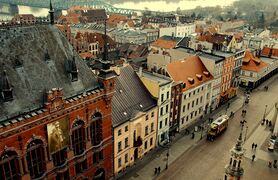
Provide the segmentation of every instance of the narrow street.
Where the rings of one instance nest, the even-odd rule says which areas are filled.
[[[240,130],[240,122],[243,118],[241,116],[241,108],[235,114],[234,118],[230,120],[228,130],[213,142],[207,141],[204,139],[198,143],[195,147],[183,153],[177,160],[170,164],[169,168],[161,173],[158,179],[162,180],[167,179],[180,180],[184,179],[195,180],[216,180],[223,179],[224,175],[224,166],[228,163],[230,155],[230,150],[235,144],[237,138],[238,138]],[[260,125],[260,122],[263,117],[266,105],[268,106],[267,113],[270,109],[278,100],[278,79],[276,75],[276,79],[272,78],[265,83],[269,85],[269,90],[265,92],[262,85],[252,92],[249,104],[246,107],[247,113],[245,119],[247,122],[248,129],[246,138],[248,139]],[[252,162],[251,163],[250,157],[245,157],[243,163],[244,171],[244,180],[276,180],[278,176],[278,169],[268,168],[268,161],[259,158]],[[245,126],[243,135],[245,139],[246,130]],[[245,147],[247,152],[252,147]],[[265,148],[259,146],[258,149]],[[266,151],[264,153],[272,153]]]

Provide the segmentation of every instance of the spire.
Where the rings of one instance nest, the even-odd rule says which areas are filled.
[[[54,12],[51,0],[50,1],[50,11],[49,9],[50,21],[51,25],[55,24],[54,23]]]
[[[242,144],[243,140],[242,140],[243,126],[244,126],[242,123],[241,128],[241,129],[239,137],[237,140],[237,142],[234,148],[235,148],[235,150],[241,151],[242,149]]]
[[[103,60],[106,61],[108,60],[108,55],[107,40],[107,35],[106,24],[106,20],[105,18],[104,31],[104,39],[103,37],[104,41],[104,47]]]

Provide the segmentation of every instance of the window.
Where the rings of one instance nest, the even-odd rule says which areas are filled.
[[[91,142],[93,146],[95,146],[101,143],[102,139],[102,115],[98,112],[93,115],[90,129],[91,131]]]
[[[46,165],[44,149],[43,142],[40,140],[37,139],[28,144],[27,149],[27,157],[26,155],[27,164],[30,174],[31,178],[33,179],[41,177],[46,171]]]
[[[75,166],[76,174],[80,174],[81,173],[88,168],[87,165],[87,161],[85,158],[85,160],[79,163],[76,163]]]
[[[145,118],[146,122],[148,119],[148,115],[146,115]]]
[[[15,179],[20,179],[19,172],[19,160],[17,158],[18,155],[13,151],[7,151],[9,152],[4,152],[0,159],[0,179],[8,180],[11,179],[11,180]]]
[[[253,72],[250,72],[250,77],[253,77]]]
[[[197,111],[195,111],[195,116],[197,116]]]
[[[165,126],[167,126],[168,120],[166,117],[165,122]]]
[[[66,171],[61,173],[57,173],[56,176],[56,180],[66,180],[70,179],[69,174],[69,170]]]
[[[189,93],[189,98],[191,95],[191,93]]]
[[[122,149],[122,146],[121,142],[122,141],[118,142],[118,151],[119,153]]]
[[[182,119],[182,124],[184,124],[184,116]]]
[[[93,164],[97,164],[98,163],[105,158],[103,156],[103,151],[101,150],[102,151],[94,152],[93,155]]]
[[[183,112],[185,112],[185,104],[183,107]]]
[[[199,99],[197,97],[196,104],[197,106],[198,104]]]
[[[154,117],[154,112],[152,112],[151,115],[151,117]]]
[[[75,122],[72,129],[71,142],[72,140],[72,148],[74,152],[74,155],[79,155],[83,153],[85,149],[85,135],[84,122],[80,120],[79,120]]]
[[[166,113],[168,113],[169,105],[167,103],[166,108]]]
[[[151,132],[155,131],[154,130],[154,123],[151,123]]]
[[[169,98],[169,91],[168,91],[166,96],[167,98],[168,100]]]
[[[55,166],[59,166],[63,165],[66,161],[67,157],[67,148],[65,148],[61,150],[53,154],[52,153],[52,157],[54,165]]]
[[[118,161],[118,166],[120,169],[121,165],[121,158],[119,158]]]
[[[162,127],[162,121],[160,121],[160,130]]]
[[[188,103],[187,107],[188,111],[190,107],[190,103]]]
[[[125,140],[125,148],[129,147],[128,146],[128,137],[126,137]]]
[[[199,93],[200,89],[198,87],[197,93]]]
[[[161,94],[161,102],[165,101],[164,100],[164,94]]]
[[[201,96],[200,99],[200,103],[202,103],[202,100],[203,96]]]
[[[145,136],[149,135],[148,134],[148,126],[146,126],[145,129]]]
[[[204,87],[202,87],[201,89],[203,92],[204,88]]]
[[[148,143],[148,141],[145,141],[144,148],[147,149]]]
[[[128,130],[128,126],[125,126],[125,132],[129,131]]]
[[[119,129],[118,132],[118,136],[122,135],[121,134],[121,129]]]
[[[190,115],[191,120],[193,116],[193,111]]]
[[[163,115],[163,107],[161,107],[160,111],[160,115]]]
[[[193,95],[195,95],[195,89],[193,92]]]
[[[186,93],[184,96],[184,101],[186,98]]]
[[[125,154],[125,163],[128,163],[128,154]]]
[[[186,121],[188,121],[189,117],[190,116],[186,116]]]
[[[192,107],[194,107],[194,99],[192,102]]]

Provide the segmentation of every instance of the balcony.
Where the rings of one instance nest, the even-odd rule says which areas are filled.
[[[138,147],[142,145],[143,144],[142,139],[140,136],[138,136],[136,141],[134,138],[134,147]]]

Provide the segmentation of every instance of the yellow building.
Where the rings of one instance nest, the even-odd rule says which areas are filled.
[[[133,165],[136,160],[143,158],[146,153],[155,148],[156,137],[157,121],[157,109],[156,102],[146,88],[132,68],[129,64],[128,66],[122,68],[118,71],[118,75],[116,79],[116,91],[113,97],[112,102],[112,116],[114,139],[114,171],[115,175],[124,170],[128,167]]]

